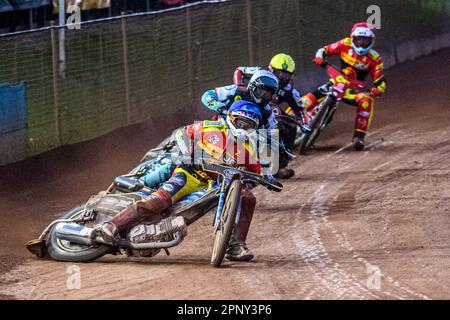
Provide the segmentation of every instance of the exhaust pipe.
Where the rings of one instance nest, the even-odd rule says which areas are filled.
[[[56,236],[62,240],[66,240],[72,242],[84,245],[90,246],[95,244],[96,232],[94,228],[87,227],[74,223],[58,223],[55,228]]]
[[[55,228],[56,236],[62,240],[64,240],[83,245],[90,246],[97,244],[101,244],[112,245],[108,243],[105,243],[101,237],[96,237],[96,229],[83,226],[73,223],[58,223]],[[183,239],[181,232],[175,232],[173,240],[165,242],[132,243],[132,242],[125,240],[119,240],[117,243],[113,244],[123,248],[139,250],[152,249],[158,249],[169,248],[178,245]]]

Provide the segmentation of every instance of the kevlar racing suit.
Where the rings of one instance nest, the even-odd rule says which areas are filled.
[[[342,69],[349,67],[354,70],[357,80],[365,81],[366,77],[370,74],[373,80],[374,85],[380,93],[384,93],[388,84],[383,74],[383,63],[382,58],[379,53],[372,49],[365,55],[358,55],[352,47],[351,38],[344,38],[344,39],[324,47],[317,52],[316,57],[323,55],[329,56],[336,55],[340,57]],[[356,92],[348,88],[344,96],[343,101],[349,104],[357,107],[355,123],[355,135],[359,134],[363,135],[369,130],[374,112],[374,100],[373,96],[365,92]],[[309,93],[302,97],[303,104],[310,113],[315,108],[324,97],[327,87],[331,84],[327,83],[313,92]]]

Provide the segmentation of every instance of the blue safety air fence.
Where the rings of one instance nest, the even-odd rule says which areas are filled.
[[[0,134],[1,158],[5,160],[11,159],[12,160],[22,157],[26,154],[26,147],[27,141],[26,134],[27,124],[26,101],[26,89],[25,84],[22,80],[19,84],[14,85],[7,83],[0,83]]]

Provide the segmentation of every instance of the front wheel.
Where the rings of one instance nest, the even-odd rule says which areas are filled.
[[[216,230],[215,235],[213,250],[211,260],[211,264],[215,267],[219,267],[221,264],[225,255],[232,232],[234,228],[235,224],[236,217],[239,206],[242,188],[242,184],[240,180],[236,179],[231,182],[229,187],[227,193],[224,203],[222,214],[219,224]]]
[[[334,97],[329,96],[322,102],[322,106],[319,111],[316,117],[312,120],[311,125],[311,132],[305,135],[301,142],[299,150],[299,154],[305,154],[311,147],[320,135],[321,130],[324,126],[324,120],[328,118],[327,115],[331,107],[335,103]]]

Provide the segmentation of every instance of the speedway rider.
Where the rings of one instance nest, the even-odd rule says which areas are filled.
[[[248,82],[247,87],[241,86],[234,84],[209,90],[204,93],[201,99],[203,104],[209,109],[216,112],[220,115],[226,114],[226,111],[233,102],[241,99],[253,102],[258,106],[262,114],[262,120],[260,124],[260,128],[267,129],[268,133],[272,130],[278,129],[278,124],[272,109],[269,104],[278,90],[279,86],[279,80],[273,73],[266,70],[256,70]],[[286,148],[281,139],[278,146],[279,152],[286,158],[291,159],[293,155]],[[282,157],[280,157],[278,167],[280,169],[282,162]],[[264,135],[260,133],[259,137],[265,139]],[[270,165],[263,163],[264,168]],[[263,146],[268,145],[264,141]]]
[[[353,138],[354,147],[358,151],[364,150],[364,138],[370,126],[374,111],[374,96],[379,96],[386,91],[387,83],[383,73],[383,65],[382,58],[379,53],[372,49],[375,42],[374,26],[364,22],[354,24],[350,36],[339,41],[328,45],[318,50],[315,57],[314,62],[318,65],[323,66],[325,56],[340,55],[342,69],[347,70],[347,75],[354,74],[357,80],[364,81],[370,72],[374,86],[369,93],[363,92],[358,92],[348,89],[345,94],[343,101],[351,105],[357,106],[357,112],[355,124],[355,130]],[[303,104],[311,113],[314,109],[324,97],[327,89],[332,84],[328,83],[309,93],[302,97]]]
[[[308,120],[303,113],[303,107],[299,91],[295,88],[293,75],[295,71],[295,62],[291,56],[283,53],[279,53],[272,58],[267,69],[274,74],[279,79],[279,87],[270,104],[273,108],[274,112],[281,112],[295,119],[298,119],[301,124],[300,126],[303,132],[310,132],[311,130],[308,124]],[[286,148],[292,153],[297,130],[295,125],[284,122],[279,122],[280,136]],[[233,83],[240,86],[246,85],[252,76],[262,68],[259,67],[238,67],[235,71],[233,77]],[[286,157],[287,153],[283,153],[280,157],[280,169],[276,176],[281,178],[288,179],[296,173],[291,169],[287,167],[290,157]],[[284,103],[288,106],[283,110],[277,107]]]
[[[180,130],[177,141],[180,147],[180,161],[170,178],[155,192],[151,194],[149,198],[140,201],[125,209],[109,221],[102,224],[96,228],[105,241],[111,243],[118,234],[126,231],[143,220],[157,222],[162,218],[161,213],[183,197],[191,193],[207,187],[208,181],[217,179],[213,175],[202,170],[199,161],[213,160],[236,167],[242,167],[250,171],[260,174],[262,170],[257,158],[257,151],[252,145],[251,136],[260,125],[263,117],[258,106],[251,102],[241,100],[233,103],[228,110],[225,119],[221,117],[216,121],[203,121],[192,124]],[[234,229],[225,257],[230,260],[241,261],[247,261],[253,258],[252,252],[247,248],[245,243],[256,203],[256,199],[250,190],[250,186],[243,186],[242,193],[242,201],[239,221]]]

